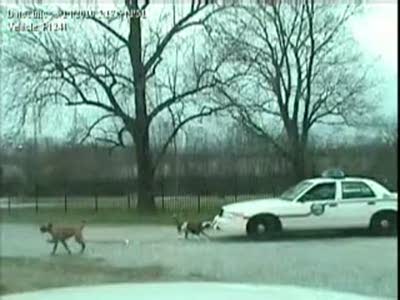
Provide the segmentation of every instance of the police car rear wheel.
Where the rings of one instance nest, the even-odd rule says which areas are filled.
[[[372,218],[370,228],[373,234],[382,235],[393,235],[397,234],[397,217],[396,213],[388,212],[381,212],[383,213],[379,213]]]

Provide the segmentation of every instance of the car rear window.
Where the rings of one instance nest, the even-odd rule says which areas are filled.
[[[363,198],[375,197],[375,195],[371,188],[365,183],[363,182],[342,182],[342,199],[346,199]]]

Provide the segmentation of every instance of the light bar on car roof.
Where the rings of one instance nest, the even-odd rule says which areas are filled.
[[[345,178],[345,174],[342,170],[338,169],[329,169],[322,172],[321,176],[325,178]]]

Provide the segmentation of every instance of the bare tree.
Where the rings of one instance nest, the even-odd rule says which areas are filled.
[[[189,28],[200,35],[196,28],[208,28],[211,17],[222,8],[195,0],[182,8],[188,8],[184,14],[177,14],[173,8],[173,22],[169,17],[156,28],[149,26],[147,36],[142,28],[147,24],[133,13],[151,7],[149,0],[140,6],[137,0],[127,0],[124,5],[132,15],[129,19],[111,19],[105,20],[93,15],[83,24],[94,27],[96,33],[83,30],[80,35],[29,32],[14,34],[11,41],[18,49],[12,49],[6,53],[8,66],[12,69],[14,84],[18,89],[13,96],[14,108],[22,108],[22,112],[34,102],[47,103],[63,103],[70,107],[79,107],[82,114],[87,107],[96,109],[96,118],[88,127],[84,138],[103,133],[97,140],[111,144],[115,147],[126,145],[128,136],[134,142],[138,173],[138,208],[143,211],[151,211],[155,209],[153,190],[155,170],[174,137],[184,125],[196,119],[209,116],[225,108],[205,102],[213,89],[224,82],[218,74],[219,66],[224,62],[211,59],[200,52],[194,54],[202,58],[200,63],[193,62],[190,76],[185,75],[186,81],[175,88],[173,93],[164,93],[162,101],[155,103],[151,93],[157,82],[162,81],[164,76],[162,64],[168,64],[169,48],[176,46],[175,40],[183,32]],[[174,109],[187,102],[195,104],[189,112],[174,121],[174,128],[162,146],[159,152],[151,147],[151,125],[170,109]],[[35,56],[26,55],[35,51]]]
[[[389,147],[389,149],[393,150],[393,153],[397,154],[398,136],[398,124],[397,120],[393,117],[382,115],[381,116],[377,115],[367,126],[362,126],[359,130],[367,131],[373,133],[377,134],[377,143],[382,143]]]
[[[219,52],[223,53],[229,49],[237,49],[232,72],[245,67],[252,67],[247,75],[237,82],[236,90],[223,90],[222,93],[237,107],[232,116],[250,130],[273,144],[290,162],[297,180],[306,176],[306,154],[310,131],[317,124],[348,124],[359,118],[364,118],[371,108],[368,98],[373,85],[368,79],[368,69],[362,60],[359,52],[346,27],[347,21],[358,9],[358,5],[339,5],[335,7],[323,4],[319,5],[313,0],[308,0],[297,3],[274,2],[270,5],[262,4],[251,6],[236,6],[231,9],[231,13],[222,18],[220,26],[215,26],[211,36],[220,42]],[[226,23],[236,24],[228,29]]]
[[[382,134],[383,138],[387,145],[391,146],[395,153],[397,154],[398,144],[398,125],[396,120],[392,120],[386,123],[382,131]]]

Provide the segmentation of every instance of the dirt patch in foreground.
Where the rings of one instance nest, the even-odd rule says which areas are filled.
[[[123,282],[133,282],[156,281],[160,280],[164,273],[164,269],[160,266],[152,266],[129,268],[114,267],[107,265],[102,259],[88,259],[84,257],[77,259],[76,255],[73,260],[65,256],[45,258],[30,258],[14,257],[0,258],[1,270],[0,295],[43,289],[69,286],[86,285]]]

